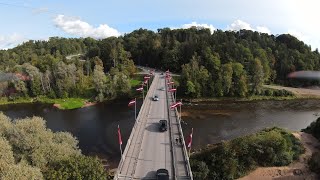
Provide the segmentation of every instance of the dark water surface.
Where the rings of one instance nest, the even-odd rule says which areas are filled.
[[[244,102],[214,102],[202,103],[184,106],[182,112],[182,119],[188,124],[183,126],[185,137],[190,133],[192,127],[194,128],[193,141],[193,148],[199,148],[204,146],[207,144],[215,143],[256,132],[264,128],[276,126],[295,131],[299,131],[302,129],[307,127],[310,123],[318,118],[320,114],[320,100],[291,100],[289,101],[266,101]]]
[[[277,126],[297,131],[304,128],[317,118],[319,112],[320,116],[320,100],[291,100],[289,101],[266,101],[244,102],[212,102],[189,105],[184,105],[182,109],[183,119],[186,123],[183,126],[185,136],[188,135],[192,127],[194,128],[193,141],[193,148],[199,148],[210,143],[215,143],[252,133],[267,127]],[[12,118],[21,118],[35,116],[43,117],[47,122],[47,127],[55,131],[68,131],[78,138],[80,147],[83,153],[88,154],[95,154],[108,159],[111,163],[111,167],[116,167],[120,158],[120,154],[117,136],[117,125],[120,124],[123,142],[123,149],[130,134],[134,121],[134,108],[127,108],[128,101],[118,101],[110,103],[103,103],[86,108],[66,111],[53,108],[52,105],[38,104],[26,104],[8,105],[0,106],[0,111],[2,111],[8,116]],[[139,110],[141,104],[139,104],[137,110]]]
[[[84,154],[95,154],[102,158],[106,158],[109,160],[111,167],[117,166],[120,158],[120,153],[117,134],[117,126],[120,125],[123,143],[123,150],[131,132],[134,122],[134,107],[128,107],[127,105],[128,101],[116,101],[118,102],[96,104],[97,105],[80,109],[70,110],[59,110],[47,104],[17,104],[0,106],[0,110],[6,115],[13,119],[37,116],[43,117],[46,121],[47,127],[54,131],[67,131],[72,133],[79,141],[79,146]],[[140,108],[141,104],[138,99],[137,112]]]

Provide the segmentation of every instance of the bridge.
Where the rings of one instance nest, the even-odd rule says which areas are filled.
[[[117,180],[142,179],[156,179],[156,171],[163,168],[169,170],[169,179],[180,180],[192,180],[192,174],[189,162],[188,154],[186,148],[181,126],[176,108],[170,110],[170,105],[175,102],[175,100],[172,94],[168,92],[167,80],[164,75],[160,75],[159,73],[155,73],[154,77],[140,110],[124,151],[116,173],[114,179]],[[163,132],[159,132],[159,120],[163,119],[168,120],[168,130]],[[159,95],[159,101],[152,101],[154,95]],[[181,138],[182,142],[176,142],[176,138]]]

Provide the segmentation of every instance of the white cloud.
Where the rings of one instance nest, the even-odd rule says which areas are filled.
[[[231,25],[227,27],[227,30],[237,31],[243,29],[249,30],[253,30],[251,27],[251,25],[241,20],[238,20],[234,21]]]
[[[0,49],[7,49],[12,48],[28,40],[28,39],[19,34],[15,33],[12,33],[14,34],[3,36],[5,35],[1,36],[0,34]]]
[[[262,33],[271,34],[271,32],[267,27],[263,26],[257,26],[256,28],[256,32],[257,31]]]
[[[94,27],[88,23],[83,21],[78,18],[70,17],[68,17],[64,15],[59,15],[55,17],[54,22],[56,26],[64,31],[69,34],[82,37],[91,37],[97,39],[108,38],[106,37],[117,36],[115,37],[122,35],[115,29],[110,27],[106,24],[102,24],[97,27]]]
[[[213,25],[209,24],[198,24],[197,22],[193,22],[189,24],[185,24],[183,25],[182,26],[183,29],[187,29],[191,27],[203,28],[207,28],[210,29],[211,33],[213,33],[216,29]]]
[[[256,26],[256,28],[252,28],[250,24],[241,20],[237,19],[239,20],[235,20],[230,26],[227,26],[227,30],[236,31],[240,31],[238,30],[244,29],[248,30],[257,31],[263,33],[271,34],[271,32],[267,27],[263,26]]]

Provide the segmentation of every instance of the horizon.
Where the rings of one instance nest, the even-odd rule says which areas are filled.
[[[309,0],[302,2],[298,0],[291,1],[285,0],[280,2],[276,1],[267,1],[251,2],[247,0],[223,2],[216,1],[202,0],[196,3],[196,4],[189,0],[185,1],[178,0],[173,2],[167,1],[145,1],[127,2],[123,1],[111,2],[107,1],[103,2],[96,1],[86,2],[82,2],[72,1],[64,2],[60,0],[53,2],[48,1],[30,0],[24,1],[18,0],[14,1],[4,0],[0,0],[0,14],[4,17],[10,17],[4,19],[2,28],[0,30],[0,49],[9,49],[29,40],[47,40],[51,37],[80,38],[91,37],[95,39],[102,39],[114,36],[117,37],[141,28],[155,31],[160,28],[168,28],[173,29],[188,28],[193,26],[200,27],[209,28],[212,32],[217,29],[236,31],[243,29],[276,35],[281,34],[289,34],[294,36],[308,45],[314,50],[320,47],[320,35],[316,32],[320,32],[320,26],[315,22],[320,16],[317,12],[317,8],[320,3],[315,0]]]

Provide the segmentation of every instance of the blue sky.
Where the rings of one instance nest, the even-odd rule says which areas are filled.
[[[132,31],[141,27],[153,30],[164,27],[177,28],[187,28],[193,25],[198,26],[210,27],[212,31],[216,29],[229,30],[248,29],[275,34],[289,33],[304,41],[314,49],[320,47],[320,28],[318,8],[320,4],[317,0],[258,0],[254,1],[250,0],[227,0],[223,1],[213,0],[199,0],[195,1],[187,0],[137,0],[133,1],[125,0],[110,1],[104,0],[79,1],[71,0],[64,1],[60,0],[51,1],[47,0],[0,0],[0,14],[1,18],[0,39],[0,49],[4,49],[13,47],[20,43],[29,39],[47,39],[52,36],[73,37],[92,37],[97,39],[112,36],[118,36]]]

